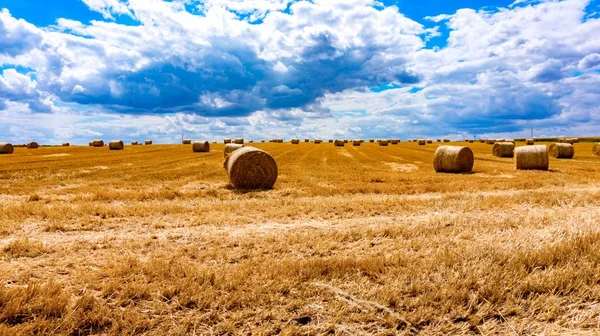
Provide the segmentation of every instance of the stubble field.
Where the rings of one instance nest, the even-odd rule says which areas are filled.
[[[600,159],[592,155],[590,143],[578,143],[574,160],[550,160],[550,171],[514,171],[512,159],[493,158],[490,144],[469,144],[477,156],[473,174],[435,174],[431,161],[438,144],[422,146],[409,142],[382,148],[376,144],[338,148],[329,143],[273,144],[253,144],[271,153],[279,165],[279,180],[272,191],[243,192],[230,188],[223,166],[223,144],[212,145],[211,153],[193,153],[189,145],[126,146],[124,152],[92,147],[15,148],[15,154],[0,156],[0,335],[57,334],[292,335],[339,334],[344,335],[447,334],[597,334],[600,329]]]

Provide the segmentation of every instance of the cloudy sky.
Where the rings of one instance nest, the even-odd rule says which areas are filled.
[[[277,137],[376,137],[526,137],[534,130],[534,136],[569,135],[600,135],[600,0],[461,0],[457,1],[437,0],[307,0],[0,0],[0,141],[54,143],[66,141],[85,144],[92,138],[173,142],[186,138],[215,140],[227,136],[254,139]]]

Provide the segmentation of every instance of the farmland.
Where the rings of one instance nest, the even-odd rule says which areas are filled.
[[[385,334],[552,334],[600,332],[600,158],[591,154],[592,143],[576,143],[574,160],[550,159],[550,171],[515,171],[513,160],[491,156],[491,145],[460,143],[473,149],[476,160],[472,174],[435,174],[431,159],[438,144],[423,146],[406,142],[385,147],[370,143],[334,147],[332,143],[253,144],[271,154],[278,163],[279,177],[273,190],[244,192],[230,188],[223,166],[223,144],[212,144],[210,153],[193,153],[190,145],[126,146],[124,151],[109,151],[107,147],[42,147],[38,149],[16,148],[14,154],[0,156],[0,334],[201,334]]]

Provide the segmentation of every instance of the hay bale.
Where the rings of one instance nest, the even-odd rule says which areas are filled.
[[[345,144],[344,140],[339,140],[337,138],[334,142],[334,146],[340,147],[344,147],[344,143]]]
[[[375,139],[369,139],[370,144],[371,143],[374,143],[375,141]]]
[[[224,157],[227,158],[232,153],[237,150],[244,147],[242,146],[244,145],[234,144],[226,144],[224,150]]]
[[[379,146],[388,146],[389,142],[388,140],[379,140]]]
[[[284,141],[284,139],[282,138],[278,138],[276,142],[279,143],[283,143]]]
[[[492,154],[497,157],[505,157],[510,158],[514,157],[514,153],[515,147],[514,143],[508,142],[496,142],[493,147],[492,150]]]
[[[124,149],[124,145],[123,141],[117,140],[113,140],[109,142],[109,149],[112,150],[122,150]]]
[[[265,140],[262,140],[259,142],[264,143],[265,143]]]
[[[225,138],[224,140],[224,144],[231,144],[232,142],[233,141],[229,138]]]
[[[563,143],[572,144],[574,144],[578,142],[578,139],[576,138],[568,138],[564,140]]]
[[[360,141],[362,140],[353,140],[352,142],[353,146],[360,146],[362,142]]]
[[[90,147],[93,147],[94,146],[94,142],[92,141],[91,141],[88,143]]]
[[[244,189],[271,189],[276,182],[278,175],[278,170],[276,162],[273,157],[264,151],[253,147],[245,147],[235,151],[226,158],[225,165],[231,183],[235,188]]]
[[[514,154],[515,169],[520,170],[548,170],[549,166],[548,150],[546,146],[542,145],[533,145],[529,146],[525,146],[519,147],[515,149]]]
[[[306,138],[305,138],[304,142],[307,143],[311,142],[310,141],[310,139]]]
[[[559,137],[557,141],[559,143],[564,143],[566,139],[566,138],[563,137]]]
[[[0,143],[0,154],[11,154],[14,152],[14,148],[12,144],[8,143]]]
[[[153,141],[151,140],[145,140],[144,144],[147,145],[152,145],[153,143]]]
[[[593,146],[592,150],[593,154],[598,155],[596,156],[600,156],[600,143],[595,143]]]
[[[575,153],[575,150],[573,145],[568,143],[555,143],[550,145],[549,150],[550,156],[561,159],[572,159]]]
[[[335,141],[332,139],[328,139],[329,144],[330,143],[333,143]]]
[[[235,139],[234,139],[233,143],[236,144],[242,144],[243,146],[244,142],[244,139],[242,138],[237,138]]]
[[[193,152],[210,152],[210,145],[208,141],[194,141],[192,145]]]
[[[427,140],[423,139],[419,139],[418,141],[418,145],[419,145],[423,146],[427,144]]]
[[[397,145],[399,142],[399,140],[397,139],[394,139],[390,140],[390,143],[393,145]]]
[[[27,148],[32,149],[37,149],[39,146],[37,142],[30,142],[28,143],[27,144]]]
[[[65,147],[69,147],[70,145],[70,143],[66,142],[67,143],[62,143],[62,146]]]
[[[474,143],[474,140],[472,139],[470,139],[466,142],[470,143]]]
[[[495,142],[495,140],[489,139],[488,139],[484,142],[489,145],[493,145]]]
[[[529,146],[530,145],[534,145],[535,143],[534,139],[526,139],[525,142],[525,144]]]
[[[318,139],[314,140],[314,143],[317,144],[321,144],[322,142],[322,140]]]
[[[443,139],[444,144],[445,143],[447,143],[451,142],[450,139]]]
[[[131,145],[135,145],[133,146],[140,144],[136,141],[132,141],[131,144]]]
[[[439,143],[443,141],[440,139],[436,139],[437,140],[435,141]]]
[[[182,144],[186,144],[187,145],[192,144],[192,140],[190,139],[184,139],[182,142]]]
[[[291,138],[291,143],[294,144],[299,144],[300,142],[300,140],[296,138],[292,139]]]
[[[97,140],[93,140],[93,147],[102,147],[104,146],[104,142],[103,140],[95,139]]]
[[[345,142],[343,143],[347,143],[350,141],[346,139],[342,140]]]
[[[483,144],[487,141],[483,139],[479,139],[479,143],[483,143]]]
[[[435,172],[456,173],[460,173],[471,172],[474,164],[474,156],[473,152],[469,147],[457,146],[439,146],[435,153],[433,161]]]
[[[433,140],[431,139],[427,139],[427,144],[432,144],[433,142]]]

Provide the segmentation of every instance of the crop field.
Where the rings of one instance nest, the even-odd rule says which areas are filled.
[[[592,143],[576,143],[574,160],[550,159],[550,171],[515,171],[513,160],[492,157],[490,145],[459,143],[473,148],[476,160],[472,174],[436,174],[431,161],[438,144],[423,146],[405,142],[385,147],[370,143],[335,148],[332,143],[250,144],[269,152],[278,163],[279,177],[273,190],[245,192],[230,188],[223,164],[223,144],[212,144],[210,153],[193,153],[190,145],[126,146],[124,151],[87,147],[42,147],[38,149],[16,148],[13,155],[0,155],[0,335],[59,334],[285,335],[508,334],[599,334],[600,326],[600,157],[592,155]]]

